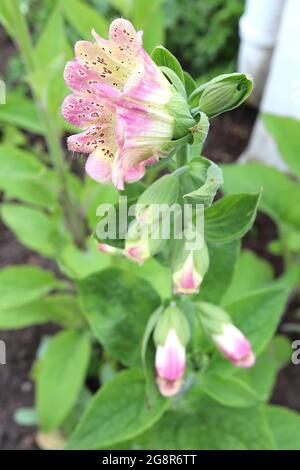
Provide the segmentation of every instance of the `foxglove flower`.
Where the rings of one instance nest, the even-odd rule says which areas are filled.
[[[159,158],[167,155],[165,149],[172,139],[182,137],[182,121],[187,131],[194,123],[186,103],[147,54],[142,47],[142,33],[136,31],[130,22],[124,19],[115,19],[110,26],[108,40],[104,40],[93,31],[96,42],[82,41],[77,42],[75,48],[75,59],[67,64],[65,70],[65,81],[74,93],[67,97],[63,104],[62,113],[66,120],[77,127],[82,128],[83,132],[68,138],[68,146],[70,150],[89,154],[86,164],[86,171],[94,179],[102,183],[110,181],[121,191],[124,187],[124,182],[134,182],[143,177],[147,165],[155,164]],[[180,125],[176,124],[177,114],[181,120]],[[180,128],[181,135],[177,133]],[[175,111],[180,108],[180,113]]]
[[[238,367],[248,368],[254,365],[255,361],[255,356],[252,350],[250,343],[240,330],[230,323],[226,323],[222,325],[222,331],[218,334],[212,335],[212,339],[220,351],[227,359],[231,361],[234,366],[240,366]]]
[[[173,276],[173,290],[174,294],[194,294],[199,292],[199,289],[205,274],[207,272],[209,265],[209,254],[205,242],[201,240],[202,247],[190,249],[189,250],[187,242],[184,238],[181,240],[173,242],[172,266]]]
[[[168,333],[164,344],[157,346],[155,360],[155,366],[157,374],[157,384],[161,394],[167,397],[176,395],[179,391],[183,382],[183,377],[186,364],[186,358],[185,349],[180,342],[175,330],[171,329]]]
[[[155,365],[157,376],[156,380],[160,393],[164,396],[169,397],[177,394],[182,386],[184,380],[183,378],[186,366],[186,354],[185,349],[190,337],[190,330],[189,325],[183,313],[174,305],[170,305],[161,315],[155,327],[154,336],[154,340],[156,347]]]

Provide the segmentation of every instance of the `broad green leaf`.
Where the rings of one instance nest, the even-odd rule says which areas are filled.
[[[243,250],[238,260],[232,281],[230,286],[222,300],[222,304],[226,306],[241,297],[264,286],[272,281],[273,273],[271,265],[265,260],[259,257],[253,252],[249,250]]]
[[[267,406],[267,415],[269,424],[276,443],[277,449],[280,450],[300,450],[300,414],[287,408],[279,406]]]
[[[132,15],[131,19],[136,29],[144,31],[143,36],[143,46],[149,54],[158,44],[163,44],[165,39],[164,22],[164,18],[162,4],[162,0],[133,0]]]
[[[209,270],[205,276],[200,289],[199,300],[215,303],[219,303],[230,284],[234,273],[239,251],[239,242],[235,241],[221,245],[213,245],[209,244],[208,246],[210,261]]]
[[[243,381],[235,377],[231,376],[224,377],[220,374],[209,373],[200,374],[199,382],[202,391],[203,391],[216,401],[225,406],[236,408],[245,408],[257,405],[259,403],[260,397],[252,387]]]
[[[184,80],[187,97],[195,90],[197,86],[195,81],[194,80],[188,72],[184,71]]]
[[[105,18],[98,12],[92,8],[85,2],[81,0],[65,0],[61,3],[61,7],[64,15],[67,20],[74,28],[81,39],[90,39],[92,29],[96,30],[98,34],[102,35],[103,37],[107,37],[108,31],[109,26]]]
[[[148,281],[162,298],[169,298],[172,294],[171,290],[172,286],[171,277],[171,271],[169,267],[162,266],[155,258],[152,258],[147,260],[142,266],[140,266],[127,260],[123,260],[122,269],[128,270],[133,274],[139,276]]]
[[[223,185],[223,178],[221,169],[214,163],[203,157],[199,157],[188,163],[189,171],[180,177],[180,182],[182,186],[183,193],[183,197],[186,198],[187,202],[194,202],[198,204],[204,204],[206,208],[211,205],[218,190]]]
[[[11,124],[32,132],[39,134],[44,134],[44,128],[38,114],[37,109],[33,101],[18,93],[6,93],[6,103],[4,106],[0,106],[0,123]]]
[[[110,354],[126,365],[136,365],[141,363],[140,354],[144,332],[149,316],[159,305],[159,297],[147,281],[130,273],[113,268],[109,268],[84,278],[78,282],[79,291],[83,310],[95,336]]]
[[[22,266],[14,266],[5,268],[0,271],[0,310],[19,306],[26,303],[40,298],[59,286],[59,282],[55,277],[52,272],[45,270],[35,266],[26,265]]]
[[[157,424],[137,440],[137,444],[143,449],[178,450],[187,450],[191,449],[204,450],[261,450],[274,448],[274,441],[270,432],[264,412],[261,407],[255,407],[240,409],[225,407],[207,398],[200,394],[198,401],[188,413],[180,410],[167,412]]]
[[[49,179],[50,171],[40,162],[28,152],[9,145],[0,145],[0,188],[5,191],[6,198],[12,198],[17,199],[37,205],[49,208],[55,206],[57,202],[57,197],[49,183]]]
[[[185,81],[183,71],[179,62],[175,56],[168,50],[162,46],[156,46],[152,52],[151,56],[153,60],[159,67],[163,66],[173,70],[182,82],[185,83]]]
[[[226,196],[217,202],[212,206],[206,209],[204,214],[205,220],[205,236],[208,243],[224,243],[241,238],[251,227],[255,219],[257,207],[259,202],[260,194],[248,194],[237,194]]]
[[[58,427],[64,420],[74,405],[79,392],[83,385],[90,355],[90,337],[86,332],[69,330],[59,333],[51,340],[41,365],[41,369],[38,375],[37,386],[37,408],[40,425],[43,431],[48,432]]]
[[[55,7],[52,12],[48,20],[46,25],[41,34],[38,40],[34,50],[34,54],[36,62],[40,67],[47,67],[49,63],[53,61],[56,57],[63,53],[66,53],[69,46],[68,45],[65,34],[63,21],[59,7]]]
[[[124,18],[129,18],[131,14],[132,4],[132,0],[110,0],[110,2],[115,9],[121,12],[122,16],[126,17]]]
[[[66,240],[67,233],[58,233],[58,221],[54,218],[47,215],[45,213],[35,209],[16,204],[1,204],[1,216],[4,222],[15,234],[19,241],[29,248],[34,250],[46,256],[54,256],[58,255],[58,252]]]
[[[2,0],[1,4],[0,5],[0,21],[6,30],[9,35],[13,37],[14,33],[14,24],[13,13],[11,7],[11,0]]]
[[[279,224],[286,224],[300,230],[300,207],[299,203],[300,197],[300,185],[293,181],[286,175],[272,167],[257,163],[249,163],[238,165],[223,165],[222,167],[224,178],[224,184],[223,188],[226,193],[237,193],[241,191],[258,191],[263,189],[259,207],[259,209],[271,216]]]
[[[146,386],[143,373],[137,370],[127,370],[117,374],[116,376],[99,389],[91,401],[85,414],[79,423],[67,446],[68,449],[92,449],[109,448],[114,444],[127,440],[141,433],[158,421],[168,406],[168,401],[156,394],[150,404],[146,397]]]
[[[77,279],[83,278],[87,276],[111,265],[111,258],[109,255],[101,253],[97,250],[97,245],[95,241],[88,238],[85,250],[81,250],[72,243],[71,242],[64,247],[60,255],[59,264],[62,271],[72,278]]]
[[[0,329],[15,329],[27,327],[33,325],[51,322],[66,327],[72,327],[74,328],[81,327],[86,324],[85,320],[79,307],[77,297],[64,294],[58,294],[27,302],[21,305],[13,306],[4,309],[0,308]]]
[[[299,140],[300,130],[300,121],[291,117],[266,114],[262,114],[263,121],[275,140],[279,152],[289,167],[299,179],[300,177],[300,144]]]

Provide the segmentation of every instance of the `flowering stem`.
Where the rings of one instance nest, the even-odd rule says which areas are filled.
[[[38,98],[33,86],[31,86],[31,92],[37,104],[41,120],[45,129],[45,136],[47,143],[53,166],[58,176],[61,186],[61,199],[64,210],[65,218],[68,225],[78,246],[83,247],[85,239],[85,230],[84,223],[78,212],[68,180],[68,167],[66,164],[61,146],[59,135],[56,128],[54,120],[49,116],[46,105]],[[35,71],[36,67],[32,44],[26,20],[20,9],[20,4],[19,0],[11,0],[10,6],[12,10],[12,17],[14,21],[14,27],[15,35],[14,40],[21,53],[22,59],[29,75]]]

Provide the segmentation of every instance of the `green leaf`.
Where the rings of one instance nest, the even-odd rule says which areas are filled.
[[[50,171],[40,162],[28,152],[9,145],[0,145],[0,188],[4,190],[7,198],[19,199],[26,202],[45,207],[54,207],[57,203],[56,195],[49,183],[49,179]]]
[[[49,63],[53,61],[59,55],[66,52],[68,45],[65,34],[63,20],[60,11],[60,7],[55,7],[52,12],[41,34],[38,39],[37,43],[34,50],[34,54],[36,62],[40,67],[47,67]]]
[[[66,232],[62,234],[58,232],[57,220],[51,218],[43,212],[32,208],[16,204],[1,204],[1,216],[4,222],[15,234],[19,241],[29,248],[38,252],[45,256],[56,256],[63,243],[65,242]]]
[[[69,330],[59,333],[51,340],[41,365],[41,369],[38,375],[37,386],[37,407],[39,422],[43,431],[48,432],[58,427],[64,420],[72,408],[75,402],[79,392],[83,385],[90,355],[90,337],[85,332]]]
[[[113,444],[127,440],[141,433],[158,421],[168,406],[168,401],[156,394],[150,404],[146,400],[146,385],[142,371],[132,370],[128,370],[119,373],[102,387],[94,396],[83,417],[74,433],[71,437],[67,447],[69,449],[91,449],[110,448]]]
[[[259,257],[253,252],[249,250],[243,250],[237,263],[233,278],[231,284],[222,301],[223,306],[229,304],[241,297],[262,287],[271,282],[273,277],[273,271],[271,265],[265,260]]]
[[[138,445],[143,449],[178,450],[187,450],[191,449],[204,450],[261,450],[274,448],[274,443],[263,409],[259,407],[236,409],[222,406],[200,394],[197,388],[197,395],[198,399],[190,411],[186,412],[182,410],[167,412],[160,421],[137,441]]]
[[[109,255],[101,253],[97,249],[96,242],[89,238],[87,241],[85,250],[81,250],[71,242],[66,245],[62,250],[59,261],[59,266],[65,274],[74,279],[80,279],[107,267],[111,264],[111,259]]]
[[[78,34],[80,38],[85,39],[90,39],[91,35],[91,32],[93,28],[101,35],[106,38],[109,26],[106,19],[97,11],[92,8],[87,4],[80,0],[65,0],[61,3],[61,7],[64,15],[67,20],[74,28]]]
[[[288,294],[286,290],[275,285],[246,295],[238,300],[229,305],[226,305],[226,310],[232,317],[233,321],[245,334],[249,339],[257,355],[262,352],[270,341],[279,323],[280,319],[284,312],[285,304],[287,300]]]
[[[237,378],[231,376],[225,377],[220,374],[204,373],[200,378],[199,382],[203,391],[212,398],[221,404],[228,407],[241,408],[250,407],[258,404],[260,399],[259,395],[248,384]]]
[[[223,165],[222,167],[224,178],[224,184],[223,188],[226,193],[236,193],[242,191],[258,191],[263,189],[259,207],[264,212],[272,217],[279,224],[286,224],[300,230],[300,207],[299,203],[300,197],[300,188],[299,184],[293,181],[286,175],[272,167],[256,163],[249,163],[241,165]]]
[[[300,130],[300,121],[294,118],[285,116],[280,116],[268,114],[262,114],[263,121],[275,140],[279,152],[289,167],[299,179],[300,177],[300,160],[299,162],[300,146],[299,138]]]
[[[184,81],[187,97],[195,90],[197,86],[195,81],[194,80],[188,72],[185,71],[183,72],[184,76]]]
[[[35,105],[32,100],[29,99],[19,93],[10,93],[12,92],[6,94],[6,103],[4,106],[0,106],[0,123],[11,124],[17,126],[34,133],[40,134],[44,134],[45,131],[42,123],[40,119]]]
[[[129,18],[131,13],[132,5],[132,0],[110,0],[111,5],[117,10],[121,12],[122,16],[126,17],[124,18]]]
[[[300,414],[296,412],[286,408],[278,406],[267,406],[267,415],[270,427],[276,443],[278,450],[300,450]]]
[[[13,13],[11,7],[11,0],[2,0],[1,4],[0,5],[0,20],[2,24],[6,30],[9,35],[13,37],[14,33],[14,22]]]
[[[251,227],[255,219],[257,207],[259,202],[260,194],[243,194],[239,194],[226,196],[212,206],[205,210],[205,236],[208,243],[224,243],[241,238]]]
[[[40,298],[59,286],[59,282],[55,277],[52,272],[33,266],[26,265],[28,266],[14,266],[5,268],[0,271],[0,310],[18,306]]]
[[[189,163],[189,172],[182,175],[180,179],[183,188],[184,196],[188,202],[192,201],[198,204],[204,204],[206,208],[211,205],[218,190],[223,185],[223,178],[221,169],[214,163],[203,157],[195,159]]]
[[[50,322],[61,325],[65,327],[71,327],[75,328],[84,326],[86,323],[78,304],[78,298],[73,296],[64,294],[59,294],[27,302],[21,305],[12,306],[4,309],[0,308],[0,329],[16,329],[38,324],[44,324]]]
[[[160,302],[159,297],[148,282],[143,279],[128,272],[123,272],[117,269],[111,268],[93,274],[78,282],[80,296],[83,310],[90,325],[96,337],[109,353],[126,365],[141,365],[140,354],[144,332],[149,316],[158,306]]]
[[[152,52],[151,57],[154,62],[160,67],[166,67],[174,71],[179,78],[185,84],[185,80],[184,76],[183,71],[179,62],[175,56],[168,50],[162,46],[156,46]]]
[[[213,245],[209,244],[208,246],[210,262],[209,269],[203,280],[200,290],[199,299],[207,302],[218,303],[220,302],[231,282],[234,272],[239,252],[239,242],[235,241],[222,245]]]

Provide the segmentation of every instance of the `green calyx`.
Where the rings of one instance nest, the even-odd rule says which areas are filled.
[[[253,89],[253,80],[249,75],[241,73],[234,73],[221,75],[202,85],[195,90],[191,95],[189,99],[190,106],[195,106],[197,110],[205,113],[210,119],[222,113],[233,109],[241,105],[250,95]]]
[[[169,307],[167,307],[161,315],[155,327],[154,334],[154,341],[156,346],[160,345],[164,345],[168,334],[171,329],[174,329],[182,346],[186,346],[190,339],[191,333],[189,324],[185,316],[182,311],[177,308],[176,305],[171,304]]]

